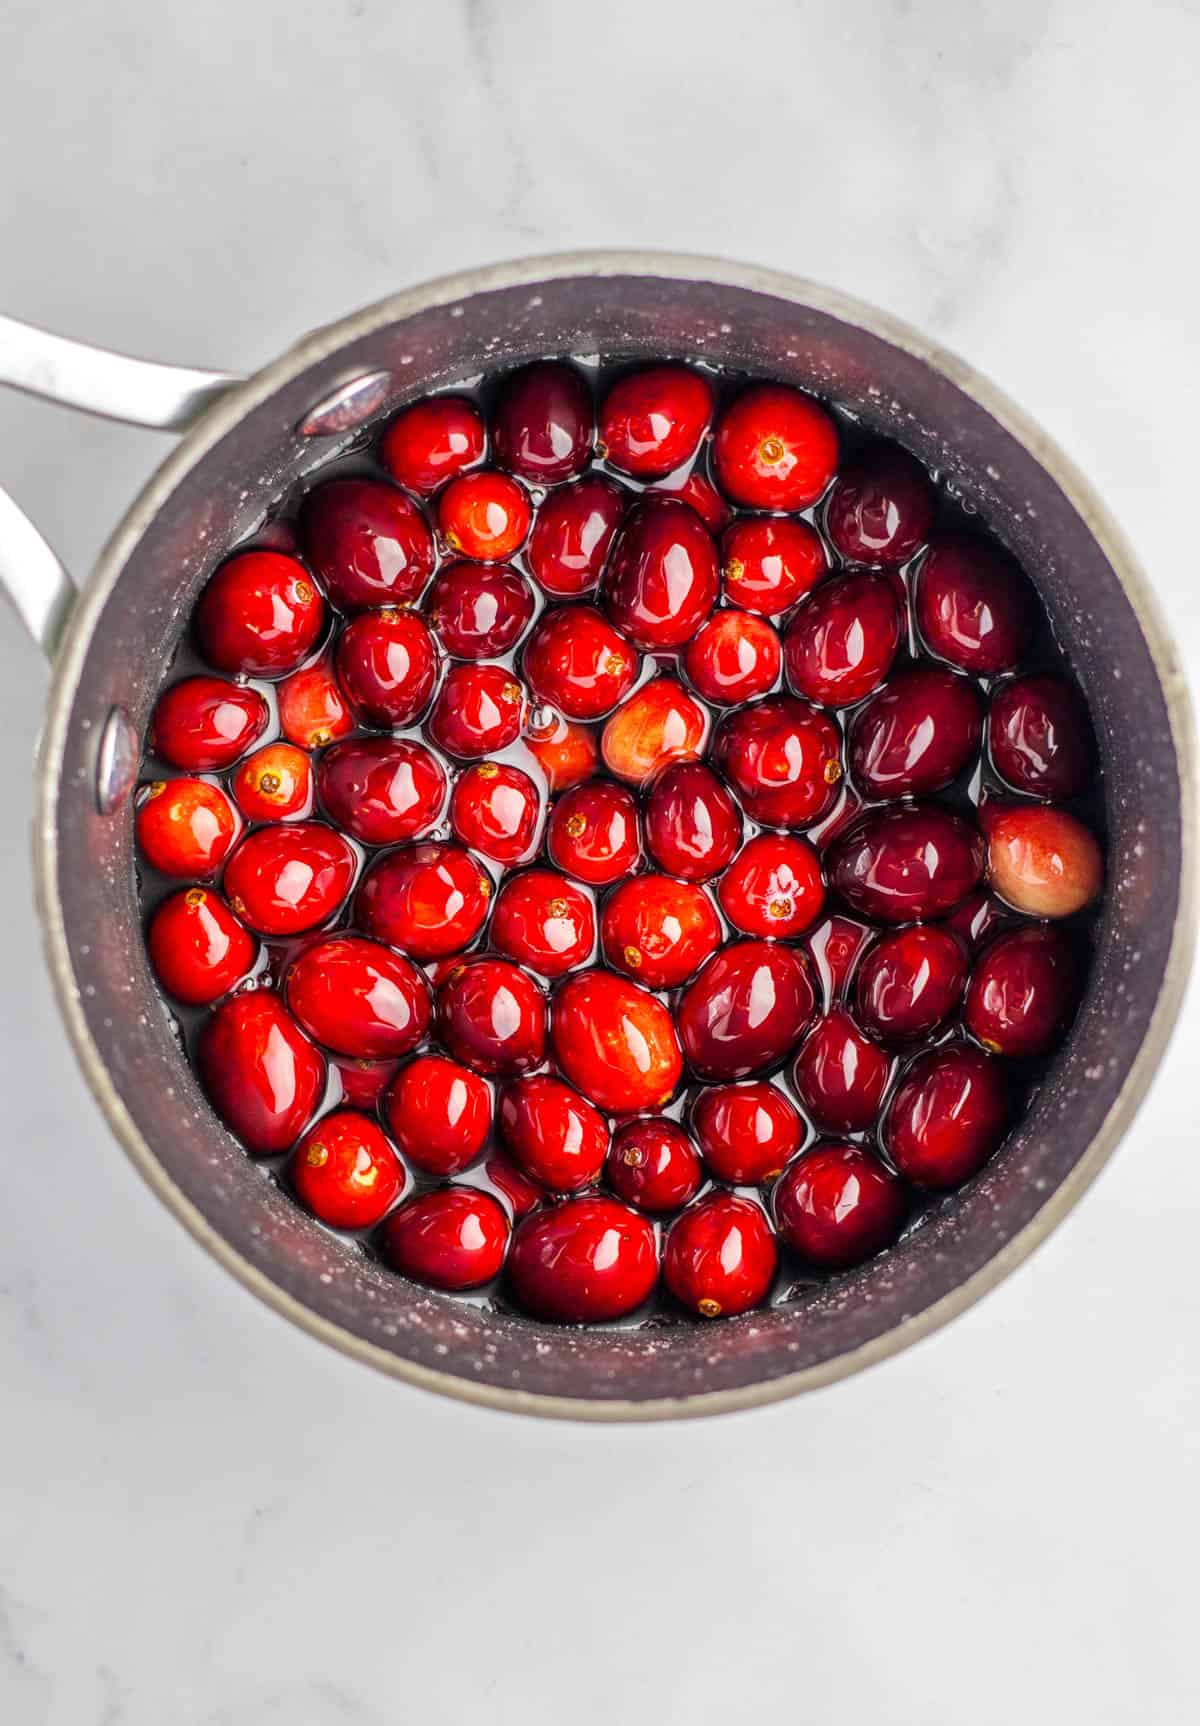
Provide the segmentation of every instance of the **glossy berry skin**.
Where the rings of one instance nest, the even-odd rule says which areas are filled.
[[[714,759],[748,815],[767,826],[804,827],[816,821],[833,805],[842,774],[840,733],[832,720],[803,701],[779,695],[729,715],[720,725],[714,744]]]
[[[529,570],[542,589],[552,597],[573,598],[591,592],[598,582],[613,539],[630,503],[630,494],[610,480],[592,475],[552,491],[538,508],[526,553]]]
[[[517,1221],[540,1207],[548,1200],[545,1192],[523,1174],[509,1158],[501,1153],[496,1153],[488,1158],[484,1165],[484,1172],[492,1187],[498,1191],[512,1218]]]
[[[214,875],[231,849],[241,826],[236,810],[222,789],[205,780],[193,777],[179,777],[164,781],[156,781],[146,788],[137,808],[135,828],[138,847],[145,862],[162,874],[181,879],[205,879]]]
[[[440,395],[415,402],[396,415],[381,438],[379,449],[381,460],[393,479],[407,490],[427,497],[442,484],[483,459],[486,435],[483,419],[473,402],[462,396]]]
[[[629,641],[648,652],[679,647],[689,641],[714,608],[720,588],[716,548],[712,535],[696,512],[677,499],[646,498],[631,509],[614,544],[600,585],[604,605],[614,624]]]
[[[438,669],[438,653],[432,634],[424,619],[415,612],[388,607],[359,614],[350,620],[339,639],[335,658],[337,680],[362,723],[383,728],[410,726],[423,713],[432,696]]]
[[[270,717],[267,702],[258,691],[213,676],[192,676],[170,686],[158,697],[151,722],[149,747],[170,765],[188,772],[214,771],[229,767],[250,749],[266,728]]]
[[[878,1158],[861,1146],[846,1142],[827,1142],[805,1151],[786,1171],[771,1195],[776,1226],[783,1243],[808,1263],[821,1269],[836,1270],[859,1264],[895,1241],[907,1215],[908,1206],[902,1183]]]
[[[679,1035],[689,1066],[701,1079],[733,1081],[775,1066],[795,1046],[813,1016],[817,999],[806,960],[796,949],[758,940],[733,942],[712,957],[684,993],[676,1011]]]
[[[247,835],[230,858],[224,876],[224,890],[235,913],[253,929],[269,937],[298,934],[328,921],[344,902],[353,883],[357,862],[353,849],[341,834],[320,823],[306,822],[259,828]]]
[[[804,932],[819,916],[825,897],[820,861],[815,848],[807,841],[794,835],[762,834],[748,841],[718,885],[718,898],[727,918],[742,932],[766,938],[790,939]]]
[[[492,1126],[492,1097],[486,1081],[468,1068],[438,1053],[418,1054],[399,1071],[385,1098],[384,1111],[390,1132],[403,1156],[415,1167],[430,1175],[451,1176],[470,1166],[484,1151]]]
[[[540,988],[522,969],[503,959],[477,958],[454,968],[437,989],[438,1034],[451,1056],[477,1072],[503,1076],[518,1075],[539,1066],[544,1058],[546,1037],[546,1001]]]
[[[714,402],[712,385],[702,373],[676,363],[642,367],[618,380],[606,393],[599,413],[599,437],[606,460],[619,470],[643,480],[663,478],[691,459],[710,425]]]
[[[1104,868],[1100,847],[1090,829],[1066,811],[1044,806],[1022,806],[993,814],[987,824],[987,872],[992,888],[1009,905],[1034,917],[1055,918],[1076,914],[1099,897],[1103,886]]]
[[[526,647],[522,663],[525,680],[534,695],[573,720],[595,720],[607,713],[628,693],[637,676],[641,657],[596,608],[584,604],[549,609],[541,615]]]
[[[591,777],[599,765],[599,752],[597,742],[591,730],[540,709],[530,720],[524,742],[542,774],[548,790],[553,794],[567,790]]]
[[[946,535],[934,541],[917,575],[914,599],[915,618],[926,645],[934,655],[965,671],[978,675],[991,675],[1015,669],[1031,642],[1037,618],[1037,601],[1030,584],[1014,562],[998,548],[981,539],[962,535]]]
[[[674,477],[649,487],[644,495],[648,497],[665,496],[675,498],[694,510],[714,536],[719,536],[731,521],[732,513],[727,502],[707,478],[699,470],[694,469],[682,478]]]
[[[311,762],[307,753],[292,743],[278,742],[263,746],[239,765],[232,781],[233,797],[241,813],[247,820],[256,822],[279,821],[308,817],[313,809],[314,784]]]
[[[507,1264],[507,1286],[514,1304],[536,1318],[561,1323],[592,1323],[612,1321],[634,1311],[650,1297],[658,1277],[658,1256],[653,1227],[645,1217],[610,1197],[585,1195],[533,1213],[522,1221],[514,1232]]]
[[[426,1036],[432,1016],[432,997],[425,975],[407,959],[374,941],[340,934],[310,945],[294,960],[287,973],[285,996],[289,1010],[311,1038],[337,1053],[358,1058],[398,1057],[408,1053]]]
[[[724,593],[728,602],[749,612],[774,618],[789,610],[819,582],[829,568],[824,546],[815,529],[807,521],[781,517],[742,517],[731,523],[722,540],[721,557]]]
[[[640,853],[637,806],[626,788],[604,781],[590,781],[564,793],[552,807],[547,828],[547,848],[550,859],[561,871],[591,886],[608,885],[634,872]]]
[[[534,848],[540,816],[540,803],[536,786],[526,773],[510,765],[482,761],[466,769],[456,780],[450,806],[451,825],[458,840],[496,862],[510,866],[527,858]]]
[[[959,938],[968,952],[977,952],[994,936],[1011,923],[1012,915],[1009,908],[983,888],[965,898],[942,923],[942,927]]]
[[[991,1056],[967,1044],[953,1043],[919,1054],[904,1073],[890,1105],[883,1127],[884,1148],[898,1171],[917,1186],[935,1189],[955,1187],[980,1169],[998,1147],[1008,1126],[1010,1111],[1001,1064]]]
[[[552,1035],[554,1054],[561,1072],[587,1098],[606,1113],[625,1114],[661,1107],[670,1099],[682,1076],[682,1059],[674,1022],[668,1009],[651,994],[624,978],[597,969],[568,977],[559,987],[553,1002]]]
[[[365,845],[401,844],[421,836],[437,821],[446,797],[446,774],[437,757],[418,741],[383,737],[361,737],[336,744],[319,758],[316,780],[324,808],[337,826]]]
[[[386,853],[366,873],[355,897],[354,918],[357,928],[422,963],[462,952],[479,934],[491,905],[492,883],[486,871],[468,851],[450,842],[424,842]]]
[[[509,1223],[502,1206],[488,1194],[469,1187],[447,1187],[420,1194],[404,1202],[386,1218],[380,1233],[379,1247],[386,1262],[399,1273],[432,1288],[453,1293],[482,1286],[500,1274],[509,1240]]]
[[[524,576],[507,564],[483,565],[458,559],[444,566],[433,580],[426,601],[429,617],[446,652],[457,659],[475,660],[501,657],[517,644],[527,628],[534,612],[534,592]]]
[[[571,881],[550,869],[538,868],[505,879],[497,895],[490,932],[491,943],[497,951],[544,976],[555,978],[585,963],[593,951],[596,932],[595,914],[590,897]]]
[[[978,885],[982,872],[985,848],[978,832],[969,822],[936,804],[885,807],[870,814],[831,846],[826,858],[828,883],[854,911],[887,925],[929,920],[945,914]]]
[[[664,1246],[662,1270],[664,1286],[683,1307],[703,1318],[730,1317],[757,1307],[769,1293],[778,1262],[774,1233],[762,1209],[751,1200],[728,1192],[713,1192],[692,1205],[673,1223]]]
[[[720,873],[734,857],[741,841],[742,821],[736,805],[728,790],[707,765],[685,761],[668,768],[655,780],[647,799],[645,811],[646,845],[651,858],[666,872],[688,881],[707,880]]]
[[[343,1230],[368,1228],[377,1223],[404,1190],[407,1175],[379,1125],[366,1114],[352,1109],[342,1109],[324,1116],[307,1131],[294,1151],[288,1167],[292,1188],[309,1211],[329,1227]]]
[[[455,477],[440,494],[437,506],[438,527],[449,549],[461,556],[483,562],[503,561],[511,557],[522,545],[528,533],[532,514],[529,496],[517,479],[490,469],[481,469]]]
[[[276,997],[265,990],[235,995],[218,1006],[203,1028],[196,1045],[196,1065],[204,1089],[219,1117],[252,1153],[273,1154],[286,1150],[307,1126],[321,1100],[325,1082],[325,1061]]]
[[[918,665],[894,674],[854,717],[849,733],[848,760],[856,785],[868,798],[879,800],[928,795],[951,784],[976,757],[982,730],[983,704],[977,687],[969,680],[939,666]]]
[[[782,649],[778,634],[766,620],[747,612],[728,608],[715,611],[686,648],[683,664],[690,681],[704,699],[716,705],[734,706],[766,694],[777,681],[782,661]]]
[[[614,1134],[605,1165],[605,1180],[620,1199],[650,1215],[667,1215],[692,1201],[702,1184],[703,1170],[698,1152],[686,1132],[675,1123],[660,1117],[630,1121]]]
[[[1094,767],[1094,746],[1086,707],[1076,690],[1066,680],[1048,673],[1015,678],[993,690],[988,718],[988,749],[997,772],[1015,790],[1050,801],[1074,797],[1086,788]]]
[[[714,471],[720,487],[733,502],[754,509],[789,512],[809,507],[823,494],[836,469],[839,450],[835,421],[814,398],[784,384],[756,384],[747,389],[723,411],[717,423],[713,448]]]
[[[885,933],[865,955],[855,977],[856,1016],[865,1031],[886,1043],[902,1045],[927,1038],[942,1028],[959,1008],[968,975],[967,953],[961,940],[945,926],[921,925]]]
[[[608,772],[634,786],[643,787],[673,762],[698,758],[702,748],[707,724],[704,710],[675,679],[663,675],[640,687],[609,717],[601,737],[601,755]]]
[[[793,1073],[795,1089],[814,1123],[823,1130],[843,1133],[865,1131],[875,1123],[892,1070],[892,1061],[885,1051],[860,1031],[847,1013],[836,1009],[819,1020],[807,1037],[797,1057]]]
[[[195,637],[205,661],[222,672],[274,679],[294,670],[311,652],[325,629],[325,604],[305,566],[294,557],[275,551],[244,551],[233,556],[218,568],[201,594],[192,618]]]
[[[874,932],[869,926],[838,912],[824,917],[808,936],[806,947],[818,979],[826,1010],[842,1000],[863,949]]]
[[[856,572],[830,578],[798,609],[784,636],[784,664],[787,683],[796,693],[825,706],[840,707],[856,704],[878,688],[889,674],[903,635],[902,605],[890,576],[867,572]]]
[[[549,1190],[562,1193],[575,1192],[598,1181],[610,1142],[607,1125],[597,1110],[562,1081],[549,1075],[530,1075],[506,1087],[500,1102],[498,1121],[500,1137],[512,1159],[525,1174]]]
[[[843,466],[832,487],[823,512],[826,532],[839,556],[849,563],[893,567],[903,565],[928,539],[936,508],[936,495],[925,468],[902,448],[884,443],[874,443],[855,455]]]
[[[461,759],[475,759],[492,755],[510,746],[520,734],[525,712],[525,693],[520,682],[501,665],[488,664],[452,666],[444,679],[427,724],[430,737],[448,753]]]
[[[299,529],[304,551],[334,604],[344,611],[399,604],[418,597],[434,568],[435,552],[431,530],[422,510],[396,486],[363,477],[327,480],[308,494],[300,510]]]
[[[147,944],[152,965],[163,988],[176,1000],[192,1005],[207,1005],[228,993],[254,967],[259,945],[240,923],[221,897],[210,889],[192,887],[172,894],[159,905],[147,926]]]
[[[767,1081],[754,1081],[744,1084],[705,1087],[693,1106],[692,1127],[709,1173],[718,1180],[738,1185],[756,1185],[776,1176],[804,1142],[805,1123],[786,1094]]]
[[[1060,1040],[1077,1004],[1081,983],[1080,966],[1071,943],[1053,926],[1025,927],[1000,936],[976,961],[967,991],[964,1013],[965,1028],[990,1052],[1013,1058],[1031,1057],[1048,1053]]]
[[[560,361],[538,361],[513,372],[502,384],[492,410],[493,453],[498,464],[532,485],[549,486],[571,478],[588,465],[592,452],[594,420],[591,392],[587,380],[573,365]]]
[[[674,988],[688,981],[722,942],[722,926],[711,900],[702,887],[662,875],[644,874],[620,884],[605,903],[601,919],[601,940],[607,963],[654,991]]]
[[[289,675],[278,686],[278,707],[281,733],[286,740],[305,750],[321,748],[353,731],[354,722],[328,656],[323,657]]]
[[[396,1059],[379,1059],[357,1058],[333,1055],[329,1063],[340,1085],[342,1106],[369,1113],[374,1112],[396,1073],[399,1063]]]

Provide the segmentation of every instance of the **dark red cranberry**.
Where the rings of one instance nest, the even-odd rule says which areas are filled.
[[[509,1237],[509,1223],[502,1206],[491,1195],[470,1187],[447,1187],[420,1194],[399,1206],[383,1223],[379,1245],[386,1262],[399,1273],[434,1289],[456,1292],[484,1285],[500,1274]]]
[[[552,1037],[557,1065],[571,1083],[606,1113],[624,1114],[662,1107],[670,1098],[682,1075],[682,1060],[674,1023],[668,1009],[654,996],[624,978],[607,972],[590,971],[568,977],[560,986],[553,1002]]]
[[[725,598],[732,604],[752,613],[775,617],[790,609],[814,587],[828,569],[825,548],[816,530],[807,521],[782,517],[749,517],[736,519],[723,535],[721,558]]]
[[[557,977],[589,959],[595,942],[595,915],[590,897],[564,876],[547,869],[533,869],[504,881],[497,896],[489,938],[496,950],[547,977]]]
[[[429,736],[451,755],[467,760],[492,755],[510,746],[520,734],[525,712],[525,692],[519,680],[508,670],[497,664],[452,665],[445,677],[427,723]]]
[[[1011,915],[1005,906],[983,888],[965,898],[944,921],[942,927],[959,937],[968,951],[975,952],[1011,921]]]
[[[566,720],[557,714],[540,711],[531,716],[524,742],[542,773],[548,790],[553,794],[567,790],[591,777],[598,768],[599,750],[594,734],[584,727]]]
[[[288,969],[285,998],[290,1011],[311,1038],[338,1053],[359,1058],[398,1057],[408,1053],[424,1038],[432,1018],[432,998],[425,975],[405,958],[374,941],[339,934],[306,947]]]
[[[993,692],[988,719],[989,750],[996,770],[1014,789],[1036,797],[1056,800],[1075,796],[1087,787],[1093,768],[1094,748],[1086,706],[1073,686],[1053,674],[1034,674],[1009,681]]]
[[[407,489],[424,496],[432,493],[444,482],[483,459],[486,434],[482,417],[472,401],[461,396],[443,395],[422,399],[401,410],[389,425],[380,442],[380,459],[394,480]]]
[[[424,711],[432,695],[438,668],[438,653],[425,619],[413,612],[390,607],[361,614],[348,623],[339,640],[336,655],[337,680],[364,724],[397,729],[412,724]]]
[[[367,871],[355,898],[354,919],[359,929],[422,962],[462,952],[481,930],[490,907],[492,884],[487,872],[469,852],[453,843],[425,842],[385,854]]]
[[[689,641],[714,608],[720,587],[715,541],[695,510],[672,498],[652,498],[641,501],[630,511],[614,543],[600,587],[606,609],[615,624],[630,641],[647,651],[680,647]]]
[[[231,766],[254,744],[266,728],[271,714],[266,701],[258,691],[216,677],[192,676],[173,684],[158,697],[151,722],[149,746],[157,755],[175,767],[191,772],[213,771]]]
[[[608,885],[629,875],[636,866],[640,851],[637,808],[632,796],[624,787],[602,781],[590,781],[564,793],[552,807],[547,828],[547,853],[558,869],[592,886]]]
[[[492,410],[493,449],[498,464],[530,483],[545,487],[577,475],[591,460],[594,420],[591,391],[585,378],[574,366],[562,361],[538,361],[519,369],[504,380]]]
[[[492,1125],[492,1098],[487,1082],[470,1069],[437,1053],[419,1054],[397,1074],[385,1100],[385,1118],[399,1150],[415,1167],[430,1175],[451,1176],[470,1166],[484,1150]]]
[[[813,923],[821,910],[825,896],[819,857],[811,844],[796,835],[763,834],[747,842],[719,884],[718,897],[726,916],[741,932],[764,937],[789,938],[799,935]]]
[[[638,672],[640,656],[595,607],[574,604],[545,611],[539,620],[523,653],[524,677],[535,696],[573,719],[594,720],[609,712],[630,691]]]
[[[733,513],[725,499],[702,473],[694,469],[683,478],[674,477],[649,487],[644,495],[648,497],[671,496],[694,510],[714,536],[720,535],[731,521]]]
[[[684,761],[668,768],[653,784],[647,800],[645,814],[647,848],[654,861],[666,872],[686,880],[706,880],[720,873],[734,857],[741,840],[741,819],[730,793],[707,765]]]
[[[323,654],[319,659],[287,676],[278,686],[277,700],[281,731],[285,739],[306,750],[321,748],[353,731],[354,722],[328,656]]]
[[[572,598],[590,592],[598,583],[611,543],[628,507],[629,494],[610,480],[594,475],[551,492],[538,509],[526,552],[529,569],[540,586],[553,597]]]
[[[305,751],[290,743],[276,742],[262,747],[239,765],[232,782],[233,797],[246,820],[259,822],[276,821],[307,817],[313,809],[313,776],[310,758]]]
[[[478,958],[455,967],[439,987],[437,1003],[440,1037],[452,1057],[478,1072],[500,1075],[516,1075],[538,1067],[544,1058],[546,1034],[546,1001],[540,988],[522,969],[502,959]]]
[[[645,786],[670,764],[700,756],[707,724],[704,710],[675,679],[663,675],[640,687],[609,717],[601,737],[601,754],[605,765],[614,776],[636,786]]]
[[[484,1173],[510,1210],[513,1218],[519,1220],[542,1206],[548,1197],[544,1191],[526,1177],[509,1158],[497,1152],[484,1163]]]
[[[467,768],[456,780],[450,807],[451,824],[458,839],[494,861],[508,865],[525,860],[533,849],[541,807],[536,786],[526,773],[512,766],[486,761]]]
[[[1000,936],[977,960],[967,989],[964,1018],[967,1029],[990,1052],[1010,1057],[1029,1057],[1047,1053],[1057,1045],[1077,1005],[1080,989],[1080,966],[1071,943],[1056,928],[1035,926],[1018,929]]]
[[[631,1121],[617,1131],[612,1140],[605,1167],[606,1181],[619,1198],[651,1215],[663,1215],[679,1209],[695,1197],[704,1178],[700,1158],[688,1135],[674,1122],[658,1117]]]
[[[633,1311],[648,1299],[657,1282],[658,1262],[654,1228],[644,1216],[615,1200],[597,1195],[570,1199],[526,1217],[514,1232],[507,1268],[507,1285],[515,1305],[534,1316],[549,1321],[576,1323],[612,1321]]]
[[[836,423],[816,399],[786,385],[765,383],[746,388],[720,415],[714,436],[713,457],[717,480],[725,494],[737,504],[754,509],[791,512],[810,506],[823,494],[837,466],[839,449]]]
[[[183,1003],[206,1006],[229,992],[254,967],[259,945],[239,922],[221,897],[210,889],[192,887],[172,894],[158,906],[147,929],[147,944],[153,968],[166,992]]]
[[[806,945],[819,981],[826,1011],[842,999],[862,950],[874,931],[869,926],[841,914],[835,913],[824,917],[808,936]]]
[[[722,722],[714,742],[714,759],[751,818],[771,826],[804,827],[816,821],[834,803],[842,774],[840,733],[832,720],[804,702],[785,696],[778,696],[733,713]]]
[[[207,662],[223,672],[273,678],[289,673],[309,655],[320,637],[325,625],[325,605],[305,566],[295,558],[275,551],[247,551],[236,554],[219,567],[204,588],[194,612],[193,627],[200,650]]]
[[[677,1011],[679,1035],[689,1066],[702,1078],[718,1080],[739,1079],[775,1066],[794,1047],[813,1016],[816,999],[807,964],[797,949],[758,940],[734,942],[712,957],[682,996]]]
[[[961,669],[978,675],[990,675],[1014,669],[1028,648],[1036,625],[1038,606],[1032,587],[1015,563],[997,547],[981,538],[957,534],[940,537],[931,547],[917,575],[914,606],[920,633],[931,652]]]
[[[856,714],[849,733],[848,760],[857,785],[868,797],[879,800],[931,794],[952,783],[977,754],[982,728],[982,701],[976,686],[966,678],[937,666],[917,665],[895,674]]]
[[[299,527],[305,553],[334,603],[346,612],[412,600],[422,591],[434,567],[435,555],[432,533],[423,512],[399,489],[382,481],[362,478],[342,478],[325,481],[306,496],[300,510]]]
[[[366,1112],[374,1112],[396,1073],[399,1063],[396,1059],[378,1059],[356,1058],[335,1055],[330,1058],[330,1066],[336,1074],[341,1092],[341,1100],[344,1106]]]
[[[815,1124],[821,1129],[838,1132],[861,1132],[874,1125],[892,1070],[891,1058],[858,1029],[847,1013],[836,1009],[819,1020],[807,1037],[797,1057],[793,1074],[796,1091]]]
[[[196,1065],[207,1096],[221,1119],[252,1152],[264,1154],[283,1152],[294,1142],[311,1119],[323,1095],[326,1063],[273,993],[257,991],[235,995],[218,1006],[201,1031],[196,1047]]]
[[[383,1216],[406,1186],[406,1173],[378,1124],[364,1113],[344,1108],[324,1116],[308,1130],[296,1148],[289,1165],[290,1182],[301,1201],[320,1221],[335,1229],[359,1229],[372,1226]]]
[[[963,818],[931,803],[908,807],[892,806],[871,813],[832,846],[826,858],[828,881],[852,909],[883,923],[900,923],[935,918],[951,910],[980,880],[984,858],[984,843],[975,828]]]
[[[701,373],[678,363],[643,367],[618,380],[606,393],[599,413],[599,435],[602,455],[615,467],[640,479],[663,478],[691,459],[710,425],[714,400],[711,382]]]
[[[322,801],[332,821],[362,843],[372,845],[403,843],[421,837],[436,823],[445,801],[446,775],[436,756],[421,743],[407,739],[362,737],[334,745],[318,761],[317,779]]]
[[[892,579],[888,575],[858,572],[834,577],[822,584],[798,610],[786,630],[783,647],[785,674],[791,688],[808,699],[828,706],[841,707],[855,704],[878,688],[888,675],[902,639],[904,614]]]
[[[697,1097],[692,1114],[692,1126],[709,1172],[717,1179],[737,1185],[755,1185],[776,1176],[804,1142],[805,1126],[797,1110],[783,1092],[767,1081],[754,1081],[743,1084],[705,1087]]]
[[[608,1128],[598,1110],[559,1079],[546,1075],[529,1075],[508,1086],[501,1097],[498,1122],[500,1136],[512,1158],[526,1174],[553,1192],[576,1192],[600,1179],[609,1142]]]
[[[860,1263],[894,1242],[904,1222],[908,1206],[901,1182],[879,1159],[861,1146],[842,1141],[814,1145],[788,1168],[772,1194],[776,1225],[785,1244],[809,1263],[822,1269],[843,1269]]]
[[[782,658],[781,642],[774,628],[762,618],[743,611],[726,608],[713,613],[685,650],[684,665],[689,679],[703,698],[717,705],[737,705],[767,693],[778,679]]]
[[[507,564],[481,566],[463,559],[446,564],[436,575],[426,600],[428,614],[446,652],[456,658],[472,660],[502,657],[520,640],[534,613],[534,593],[524,576]]]
[[[487,468],[455,477],[440,494],[437,510],[439,528],[448,547],[461,556],[485,562],[503,561],[511,557],[525,540],[531,522],[531,504],[524,486],[508,475]]]
[[[895,567],[905,563],[929,537],[936,508],[936,495],[924,466],[895,444],[875,443],[853,456],[839,472],[826,503],[824,517],[826,532],[836,551],[848,562]]]
[[[252,928],[265,935],[278,936],[297,934],[327,922],[345,901],[354,880],[358,860],[346,838],[321,823],[305,822],[263,827],[248,834],[230,858],[225,871],[224,889],[236,914]]]
[[[681,1214],[669,1231],[663,1253],[663,1282],[670,1294],[686,1308],[704,1318],[730,1317],[758,1306],[768,1295],[778,1262],[774,1233],[761,1207],[749,1199],[719,1190],[700,1199]]]
[[[916,1185],[933,1189],[957,1186],[980,1168],[999,1146],[1009,1123],[1009,1105],[1000,1062],[967,1044],[953,1043],[919,1054],[906,1070],[895,1093],[884,1124],[884,1147],[898,1171]]]
[[[945,1025],[960,1004],[967,977],[967,957],[961,940],[945,926],[917,926],[885,933],[865,956],[855,978],[856,1012],[864,1030],[888,1043],[908,1043],[927,1038]]]
[[[186,879],[203,879],[215,874],[234,843],[241,825],[236,811],[223,790],[202,778],[181,777],[149,784],[138,806],[135,823],[137,843],[145,862],[165,875]]]
[[[722,942],[722,927],[715,908],[702,887],[661,875],[645,874],[623,882],[606,901],[601,918],[601,938],[605,956],[612,967],[631,976],[652,990],[672,989],[686,983]]]
[[[1023,806],[999,812],[988,823],[987,871],[992,887],[1008,905],[1036,917],[1055,918],[1074,914],[1098,898],[1103,886],[1104,868],[1102,854],[1094,836],[1084,824],[1064,810],[1042,806]]]

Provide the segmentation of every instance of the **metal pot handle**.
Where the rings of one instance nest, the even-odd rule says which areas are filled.
[[[0,314],[0,383],[92,414],[151,429],[183,432],[217,399],[242,380],[232,374],[192,369],[138,359],[64,338]],[[0,583],[37,645],[52,659],[78,590],[49,543],[8,494],[0,487]]]

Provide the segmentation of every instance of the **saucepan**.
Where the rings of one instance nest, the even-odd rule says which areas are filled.
[[[691,256],[603,253],[551,257],[474,271],[401,293],[311,334],[249,379],[182,370],[101,352],[0,318],[0,381],[109,417],[185,433],[120,523],[79,594],[34,526],[0,493],[0,576],[55,669],[41,751],[35,873],[50,969],[78,1060],[111,1127],[153,1189],[216,1259],[279,1312],[349,1355],[418,1385],[512,1411],[609,1420],[709,1413],[765,1402],[836,1379],[893,1352],[959,1313],[1023,1259],[1074,1204],[1124,1133],[1160,1058],[1182,994],[1191,945],[1194,820],[1189,711],[1176,655],[1132,555],[1095,494],[1044,434],[985,380],[912,329],[835,291],[770,272]],[[260,1174],[210,1110],[185,1061],[144,955],[134,868],[132,802],[140,734],[195,597],[216,563],[298,479],[406,400],[476,373],[550,354],[688,355],[772,375],[840,400],[869,428],[899,440],[936,469],[1031,571],[1091,706],[1099,741],[1109,842],[1109,879],[1090,988],[1069,1039],[1007,1145],[970,1186],[944,1199],[896,1249],[792,1303],[716,1324],[585,1330],[549,1327],[418,1289],[327,1234]]]

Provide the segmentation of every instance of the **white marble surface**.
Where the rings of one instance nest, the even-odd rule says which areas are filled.
[[[142,1187],[102,1127],[72,1063],[44,978],[29,896],[29,767],[47,675],[7,614],[0,618],[3,1185],[0,1219],[0,1714],[5,1726],[347,1726],[655,1722],[691,1726],[772,1716],[878,1726],[1179,1723],[1196,1717],[1194,1595],[1198,1446],[1196,998],[1128,1143],[1079,1211],[1020,1274],[947,1331],[858,1380],[766,1412],[666,1429],[583,1430],[489,1415],[406,1390],[339,1359],[264,1311],[206,1260]],[[627,243],[723,253],[826,278],[928,327],[995,377],[1054,433],[1103,490],[1149,566],[1194,670],[1200,670],[1195,461],[1199,13],[1194,6],[809,4],[540,6],[529,0],[156,5],[128,0],[87,8],[8,0],[0,10],[0,307],[64,330],[194,363],[248,368],[303,330],[396,287],[457,266],[535,250]],[[81,569],[166,441],[0,400],[0,473]]]

